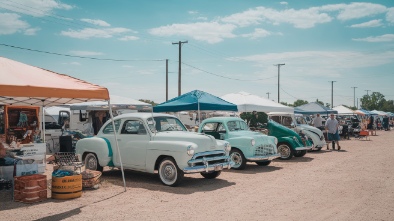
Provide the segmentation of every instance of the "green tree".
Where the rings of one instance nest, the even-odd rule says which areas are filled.
[[[308,101],[298,99],[298,100],[295,101],[293,105],[295,107],[302,106],[300,105],[308,104]]]
[[[292,107],[293,105],[294,104],[290,104],[286,102],[280,102],[280,104],[287,106],[288,106]]]
[[[246,121],[247,124],[251,127],[257,127],[259,123],[260,124],[263,124],[268,122],[268,116],[266,113],[262,112],[256,112],[256,115],[255,115],[251,112],[243,112],[242,114],[241,112],[240,118]]]
[[[331,106],[331,104],[327,103],[324,105],[328,108],[332,107]]]
[[[322,105],[323,106],[324,106],[324,102],[320,101],[317,99],[316,98],[316,102]]]
[[[383,107],[386,101],[384,97],[384,95],[379,92],[374,92],[370,95],[365,95],[360,99],[362,104],[361,103],[361,107],[364,109],[371,110],[382,110]]]
[[[151,104],[152,106],[156,106],[158,104],[154,102],[154,101],[142,99],[139,99],[139,101]]]

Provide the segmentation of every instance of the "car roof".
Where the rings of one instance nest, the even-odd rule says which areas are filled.
[[[215,122],[219,121],[223,122],[232,121],[238,120],[239,121],[244,121],[244,120],[238,117],[210,117],[212,118],[208,118],[203,121],[206,122]]]
[[[173,115],[161,113],[143,112],[138,112],[136,113],[130,113],[118,115],[119,116],[114,117],[114,120],[126,118],[131,117],[133,117],[145,119],[151,118],[152,116],[155,117],[161,117],[159,116],[168,117],[172,117],[177,118]]]

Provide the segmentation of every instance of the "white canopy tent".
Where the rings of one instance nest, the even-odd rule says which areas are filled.
[[[114,95],[110,95],[111,105],[112,110],[124,109],[137,110],[144,110],[151,111],[152,109],[152,105],[147,103],[143,102],[133,99],[127,97],[123,97]],[[109,108],[108,103],[103,101],[92,101],[90,102],[86,102],[71,104],[70,107],[71,110],[108,110]]]
[[[281,104],[262,97],[245,92],[240,92],[238,93],[233,93],[227,94],[221,97],[224,100],[228,101],[228,102],[236,104],[239,112],[250,112],[254,111],[261,112],[281,112],[294,113],[294,108],[286,106]]]
[[[355,115],[356,113],[352,110],[342,105],[338,105],[340,106],[337,106],[331,109],[338,111],[338,115]]]
[[[29,65],[2,57],[0,57],[0,105],[17,105],[42,106],[42,119],[45,120],[44,111],[44,106],[53,106],[90,101],[103,101],[107,102],[111,110],[110,99],[108,89],[85,81],[62,74]],[[119,151],[118,143],[116,143],[120,161],[124,185],[126,192],[126,186],[120,152]],[[45,131],[45,124],[44,121],[42,130]],[[112,111],[110,110],[111,119],[113,119]],[[112,124],[115,132],[115,126],[112,120]],[[114,134],[116,141],[117,139],[116,132]],[[44,132],[42,135],[45,139]]]

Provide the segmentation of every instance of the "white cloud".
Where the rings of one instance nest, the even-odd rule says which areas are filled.
[[[253,33],[248,34],[244,34],[240,36],[245,37],[252,39],[254,39],[266,37],[272,34],[268,31],[260,28],[256,28]]]
[[[373,20],[366,22],[358,24],[351,25],[350,27],[355,28],[365,28],[374,27],[378,27],[384,25],[380,22],[383,20],[379,19],[374,19],[376,20]]]
[[[332,19],[327,13],[323,13],[319,11],[319,9],[315,7],[311,8],[298,10],[292,9],[288,9],[280,11],[274,9],[262,7],[256,7],[256,8],[248,10],[244,12],[238,13],[222,18],[221,21],[235,24],[239,26],[244,27],[252,25],[257,25],[264,21],[270,23],[277,25],[281,23],[288,23],[293,25],[297,28],[309,28],[313,27],[317,24],[330,22]]]
[[[20,20],[20,16],[16,14],[12,13],[0,13],[0,35],[4,35],[13,34],[19,31],[22,31],[28,28],[29,26],[29,24],[24,21]]]
[[[132,30],[124,28],[114,28],[100,29],[87,28],[80,30],[79,31],[70,29],[67,31],[61,31],[60,35],[67,36],[73,38],[83,39],[96,38],[110,38],[114,36],[115,35],[125,33],[133,31]]]
[[[127,68],[133,68],[135,66],[127,65],[122,65],[122,67]]]
[[[199,23],[183,24],[174,24],[151,29],[149,31],[150,34],[158,36],[186,36],[193,39],[200,41],[205,41],[212,44],[217,43],[222,41],[226,38],[233,38],[236,36],[232,32],[237,26],[230,24],[221,24],[217,22],[197,22]]]
[[[188,11],[189,14],[198,14],[198,11]]]
[[[72,62],[69,64],[74,65],[78,65],[76,66],[82,65],[78,62]]]
[[[121,38],[119,38],[119,40],[124,41],[132,41],[140,39],[138,38],[140,37],[132,36],[125,36]]]
[[[337,4],[325,5],[319,8],[323,11],[338,11],[337,19],[342,20],[348,20],[366,17],[379,14],[386,13],[387,9],[385,6],[378,4],[371,3],[353,2],[354,3],[346,4]]]
[[[386,20],[389,22],[394,24],[394,8],[389,8],[387,13],[386,16]]]
[[[102,20],[96,19],[98,20],[88,19],[81,19],[81,21],[92,24],[104,27],[107,27],[112,26],[110,24]]]
[[[101,52],[85,51],[70,51],[70,53],[71,53],[78,56],[94,56],[103,55],[103,53]]]
[[[313,68],[330,71],[330,70],[347,69],[351,69],[367,67],[373,67],[385,64],[394,63],[394,51],[390,51],[378,53],[365,53],[354,51],[301,51],[297,52],[269,53],[242,57],[232,58],[230,59],[235,61],[240,60],[252,61],[263,67],[270,66],[277,63],[286,63],[286,66],[290,66],[293,68],[304,67]]]
[[[282,5],[288,5],[288,2],[283,1],[279,3]]]
[[[1,8],[15,12],[19,13],[33,16],[38,17],[43,17],[51,14],[54,9],[56,9],[69,10],[73,8],[73,6],[66,4],[59,2],[61,1],[55,0],[11,0],[13,1],[5,0],[0,0],[0,2]]]
[[[206,21],[209,19],[206,17],[197,17],[197,20],[201,20]]]
[[[354,38],[351,40],[357,41],[374,42],[394,42],[394,34],[384,34],[386,35],[376,36],[372,36],[365,38]]]
[[[30,29],[26,29],[24,32],[25,35],[36,35],[36,32],[42,29],[38,28],[28,28]]]

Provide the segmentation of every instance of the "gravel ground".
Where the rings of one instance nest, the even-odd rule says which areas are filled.
[[[244,171],[227,170],[214,180],[203,179],[199,174],[186,175],[181,186],[173,188],[162,185],[156,175],[130,171],[125,171],[127,188],[125,193],[120,170],[104,170],[101,187],[96,190],[84,190],[81,198],[65,200],[48,199],[42,202],[31,204],[13,202],[11,192],[0,192],[0,220],[7,220],[102,220],[206,220],[394,220],[394,150],[394,131],[378,131],[376,136],[371,136],[370,141],[354,139],[340,141],[342,151],[331,151],[309,152],[304,157],[292,159],[288,161],[275,160],[269,166],[261,167],[249,162]],[[51,174],[52,166],[47,165],[47,175]]]

